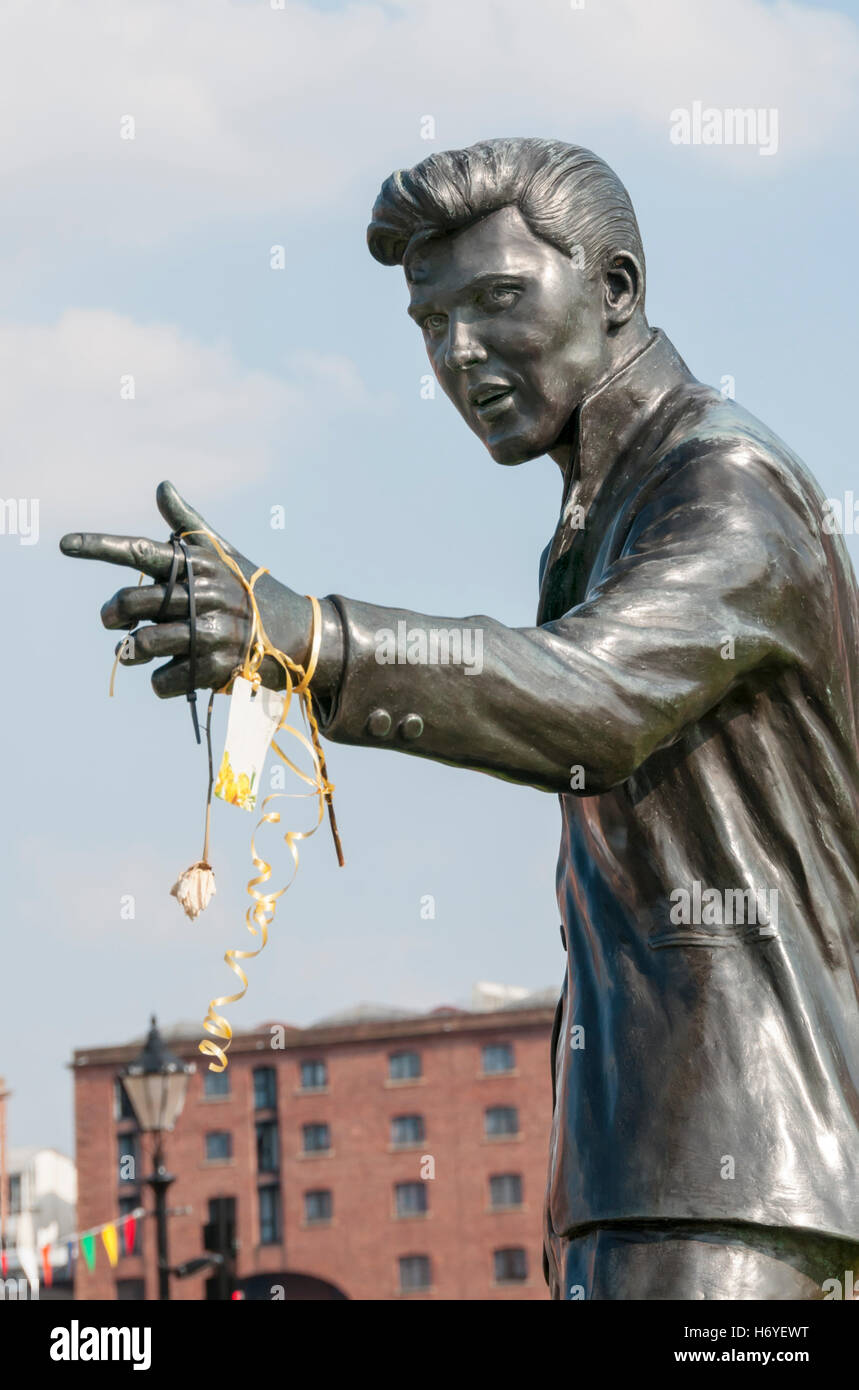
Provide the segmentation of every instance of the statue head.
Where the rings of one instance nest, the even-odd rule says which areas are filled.
[[[645,263],[636,217],[627,192],[613,171],[591,151],[559,141],[521,138],[484,141],[465,149],[435,153],[410,170],[394,172],[381,189],[367,234],[371,254],[385,265],[403,264],[410,295],[409,313],[421,328],[429,358],[440,385],[498,463],[517,464],[551,451],[563,442],[577,407],[648,335],[644,313]]]

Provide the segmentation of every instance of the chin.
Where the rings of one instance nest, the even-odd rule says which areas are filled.
[[[504,466],[515,466],[535,459],[546,453],[551,444],[542,440],[538,442],[521,435],[517,436],[511,435],[494,441],[485,441],[485,446],[495,462]]]

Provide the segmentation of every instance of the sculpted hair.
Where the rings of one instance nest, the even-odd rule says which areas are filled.
[[[571,257],[579,253],[589,274],[599,270],[621,251],[635,254],[644,272],[644,252],[632,203],[621,181],[605,162],[589,150],[553,139],[512,138],[483,141],[464,149],[434,153],[410,170],[398,170],[383,183],[366,236],[373,257],[385,265],[406,264],[407,255],[422,241],[458,230],[505,206],[516,206],[533,233]]]

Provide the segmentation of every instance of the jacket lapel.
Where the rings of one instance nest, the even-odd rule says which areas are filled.
[[[543,567],[536,622],[541,625],[555,620],[584,600],[604,527],[597,518],[597,503],[605,482],[671,390],[682,380],[694,380],[668,339],[657,328],[646,345],[613,376],[588,395],[580,406],[575,455],[564,485],[564,506]]]

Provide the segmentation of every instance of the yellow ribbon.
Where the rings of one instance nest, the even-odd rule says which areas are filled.
[[[109,689],[109,696],[114,698],[115,690],[115,677],[124,652],[128,649],[126,645],[130,637],[133,640],[132,634],[137,624],[135,623],[133,628],[126,634],[117,648],[110,678]],[[145,573],[141,573],[138,582],[138,588],[143,584],[146,577]]]
[[[268,571],[260,566],[248,581],[239,566],[207,528],[182,533],[183,538],[204,534],[220,558],[246,589],[252,611],[251,631],[245,659],[219,693],[229,693],[234,677],[241,676],[258,688],[261,683],[259,669],[266,655],[273,658],[283,670],[285,679],[283,706],[275,734],[283,730],[295,737],[310,755],[314,774],[305,774],[285,755],[273,737],[271,746],[286,765],[312,789],[306,793],[270,793],[262,803],[263,813],[251,838],[251,858],[259,875],[248,882],[247,891],[255,902],[246,910],[245,923],[250,933],[261,940],[256,950],[229,949],[223,959],[243,985],[238,993],[212,999],[202,1027],[225,1045],[204,1038],[198,1045],[201,1054],[220,1060],[220,1066],[210,1061],[209,1070],[222,1073],[229,1063],[226,1054],[232,1038],[231,1024],[215,1010],[240,1000],[248,989],[248,979],[238,961],[257,957],[268,942],[268,929],[275,916],[277,901],[292,884],[300,862],[296,842],[309,838],[319,828],[327,807],[339,865],[345,864],[333,807],[333,784],[329,781],[309,686],[317,666],[322,633],[320,602],[311,595],[312,631],[306,667],[295,662],[269,642],[253,590],[258,578]],[[279,796],[315,796],[318,804],[317,822],[307,831],[286,831],[284,838],[293,860],[293,872],[287,883],[275,891],[257,892],[271,878],[272,868],[256,851],[255,835],[264,823],[280,823],[280,813],[264,809]],[[294,694],[298,697],[311,738],[285,721]]]

